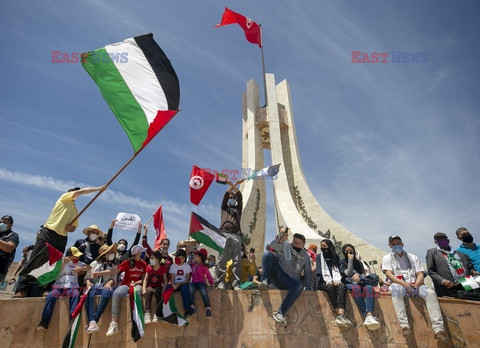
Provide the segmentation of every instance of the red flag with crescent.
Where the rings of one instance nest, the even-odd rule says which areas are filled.
[[[226,25],[237,23],[241,26],[245,33],[246,38],[250,43],[257,44],[261,48],[262,46],[262,42],[260,26],[255,22],[249,18],[242,15],[238,13],[234,12],[229,9],[225,7],[225,10],[220,23],[214,26],[215,28],[220,27]]]
[[[210,172],[198,167],[193,165],[189,184],[190,188],[190,199],[193,204],[198,205],[204,196],[210,185],[216,176],[210,173]]]

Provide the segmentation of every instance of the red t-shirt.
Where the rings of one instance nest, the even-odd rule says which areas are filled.
[[[150,265],[147,266],[146,271],[149,275],[148,281],[147,284],[148,287],[156,288],[162,286],[163,282],[163,275],[167,273],[167,267],[166,265],[162,265],[160,264],[159,268],[156,270]]]
[[[141,280],[142,276],[145,272],[147,267],[147,265],[143,260],[135,261],[134,262],[134,266],[130,268],[130,260],[125,260],[125,261],[121,263],[118,267],[119,270],[125,272],[125,275],[121,284],[122,285],[129,285],[133,281],[135,282]]]

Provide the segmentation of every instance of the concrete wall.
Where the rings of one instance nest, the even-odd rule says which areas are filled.
[[[120,331],[117,335],[109,337],[105,336],[110,320],[110,305],[99,323],[100,329],[98,333],[91,335],[90,347],[114,348],[123,347],[306,347],[463,347],[479,347],[478,330],[480,326],[480,302],[445,299],[440,300],[445,320],[447,333],[452,337],[451,345],[435,342],[423,299],[407,300],[407,309],[415,334],[406,339],[401,334],[399,325],[389,297],[383,297],[376,300],[376,313],[382,325],[380,329],[374,332],[367,331],[362,324],[362,319],[350,296],[347,300],[347,315],[355,325],[344,333],[331,324],[334,315],[323,293],[315,291],[304,291],[287,315],[288,325],[279,324],[272,319],[272,311],[277,309],[286,293],[277,290],[265,291],[239,291],[209,290],[209,295],[212,305],[213,319],[206,320],[201,299],[197,292],[196,301],[199,313],[190,320],[190,325],[185,328],[166,323],[150,324],[146,326],[146,334],[137,344],[130,339],[130,320],[126,298],[122,304],[119,321]],[[28,299],[0,299],[0,347],[60,347],[68,324],[68,311],[66,299],[58,299],[48,332],[34,330],[40,320],[44,302],[42,298]],[[76,347],[88,347],[88,336],[83,328],[79,332]],[[177,306],[181,309],[181,299],[177,293]]]

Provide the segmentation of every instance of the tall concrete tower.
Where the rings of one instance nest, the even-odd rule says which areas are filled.
[[[348,231],[326,213],[317,201],[310,190],[306,181],[301,164],[293,115],[293,108],[291,100],[289,86],[286,79],[277,85],[273,74],[266,74],[267,107],[260,107],[258,85],[251,79],[247,84],[247,91],[243,94],[242,111],[243,116],[242,139],[242,167],[257,170],[268,166],[264,160],[264,149],[270,149],[272,164],[281,163],[280,170],[275,181],[273,179],[275,209],[277,229],[281,226],[288,226],[293,232],[303,234],[307,240],[307,244],[312,243],[319,245],[321,240],[326,238],[332,240],[340,252],[340,246],[347,243],[354,245],[364,261],[368,262],[373,267],[372,271],[379,272],[381,259],[386,252],[366,242]],[[248,180],[241,186],[244,202],[241,227],[251,246],[255,248],[258,256],[263,252],[265,243],[266,211],[266,189],[264,180]]]

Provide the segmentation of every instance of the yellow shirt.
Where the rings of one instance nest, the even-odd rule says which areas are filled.
[[[240,270],[240,280],[242,283],[248,281],[249,275],[254,276],[256,272],[257,266],[256,268],[256,263],[251,261],[250,259],[242,257],[241,261]],[[233,261],[229,260],[226,265],[226,268],[225,283],[233,283],[234,279],[235,279],[233,273]]]
[[[68,236],[68,231],[65,230],[66,225],[70,223],[74,219],[78,213],[78,211],[74,203],[74,198],[73,196],[75,192],[68,192],[60,196],[45,223],[44,222],[44,227],[54,231],[58,234],[64,236]],[[76,220],[73,225],[76,227],[78,226],[78,220]]]

